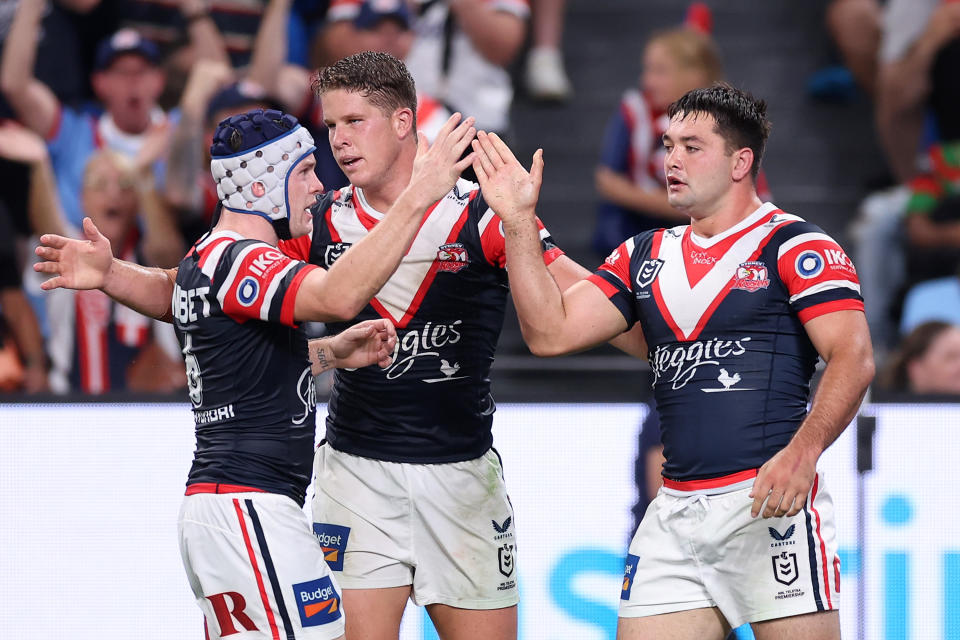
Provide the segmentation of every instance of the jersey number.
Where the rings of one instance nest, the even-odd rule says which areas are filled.
[[[202,383],[201,372],[198,360],[192,351],[192,335],[188,332],[184,332],[184,344],[182,350],[185,362],[187,382],[188,384],[189,396],[194,407],[200,407],[202,404]]]

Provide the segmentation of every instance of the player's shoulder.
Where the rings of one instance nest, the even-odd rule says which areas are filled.
[[[795,246],[808,243],[825,243],[836,246],[836,241],[819,226],[798,216],[781,211],[777,209],[765,224],[774,229],[770,244],[778,248],[781,253]]]
[[[341,199],[343,190],[327,191],[321,194],[317,195],[315,203],[310,208],[311,213],[315,219],[322,217],[334,202],[341,202]]]
[[[655,244],[660,244],[666,239],[682,239],[690,225],[679,225],[674,227],[664,228],[656,228],[643,231],[629,239],[626,243],[631,256],[648,257],[652,252]]]

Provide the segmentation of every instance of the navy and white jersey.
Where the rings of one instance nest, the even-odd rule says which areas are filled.
[[[395,324],[399,339],[389,369],[372,366],[357,370],[337,370],[326,425],[326,440],[336,449],[351,454],[393,462],[441,463],[467,460],[481,456],[492,444],[491,424],[495,405],[491,396],[489,374],[503,320],[508,293],[503,232],[499,219],[486,205],[476,184],[463,179],[441,200],[432,207],[395,274],[353,322],[383,317]],[[327,195],[314,215],[314,234],[309,246],[304,239],[281,243],[282,250],[328,269],[351,245],[364,238],[382,216],[367,203],[361,189],[351,187]],[[561,253],[541,226],[541,236],[548,264]],[[334,333],[343,330],[349,324],[331,324]]]
[[[725,476],[758,468],[787,444],[805,416],[811,379],[818,356],[802,325],[820,315],[840,310],[864,310],[855,267],[837,243],[816,227],[767,203],[728,231],[708,239],[696,237],[689,226],[648,231],[631,238],[614,251],[591,279],[619,309],[630,326],[639,321],[649,348],[649,359],[654,375],[654,393],[661,420],[665,457],[664,476],[671,480],[684,481]]]
[[[199,241],[180,264],[172,300],[175,330],[185,359],[189,391],[196,427],[197,447],[187,484],[214,483],[243,486],[288,496],[302,505],[310,478],[315,434],[315,388],[308,358],[306,336],[294,323],[294,300],[304,277],[316,267],[293,260],[265,242],[246,239],[233,232],[217,232]]]

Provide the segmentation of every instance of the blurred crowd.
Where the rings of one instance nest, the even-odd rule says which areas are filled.
[[[110,240],[116,256],[149,265],[172,267],[211,224],[217,194],[208,170],[207,144],[217,122],[229,114],[261,106],[281,108],[297,116],[317,140],[317,173],[328,190],[347,184],[330,151],[323,115],[311,88],[313,70],[358,50],[384,50],[405,59],[418,85],[418,126],[430,137],[455,109],[474,116],[479,127],[510,138],[514,84],[535,102],[571,101],[575,86],[563,60],[564,0],[10,0],[0,4],[0,169],[4,176],[0,193],[0,390],[27,392],[171,391],[185,384],[182,362],[170,327],[132,313],[97,291],[41,293],[31,262],[35,236],[46,233],[81,237],[81,220],[89,215]],[[830,0],[823,24],[838,53],[839,65],[810,79],[810,98],[869,99],[891,186],[867,195],[855,217],[848,250],[859,271],[877,353],[889,370],[877,383],[890,392],[960,393],[960,80],[960,1],[940,0]],[[685,221],[667,205],[660,137],[666,126],[666,107],[687,91],[724,79],[724,66],[707,2],[678,7],[676,26],[656,32],[646,39],[635,85],[624,88],[619,104],[612,104],[598,159],[593,157],[597,210],[592,246],[600,256],[639,231]],[[758,184],[762,199],[775,201],[776,187],[761,174]]]

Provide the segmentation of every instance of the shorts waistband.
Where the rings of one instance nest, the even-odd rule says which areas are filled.
[[[674,480],[664,477],[663,482],[664,488],[676,492],[695,493],[723,493],[740,488],[738,485],[744,484],[756,477],[758,473],[758,469],[750,469],[718,477],[685,481]]]
[[[266,493],[264,490],[248,486],[219,483],[194,483],[187,486],[185,493],[188,496],[196,494],[216,494],[239,493],[251,492]]]

